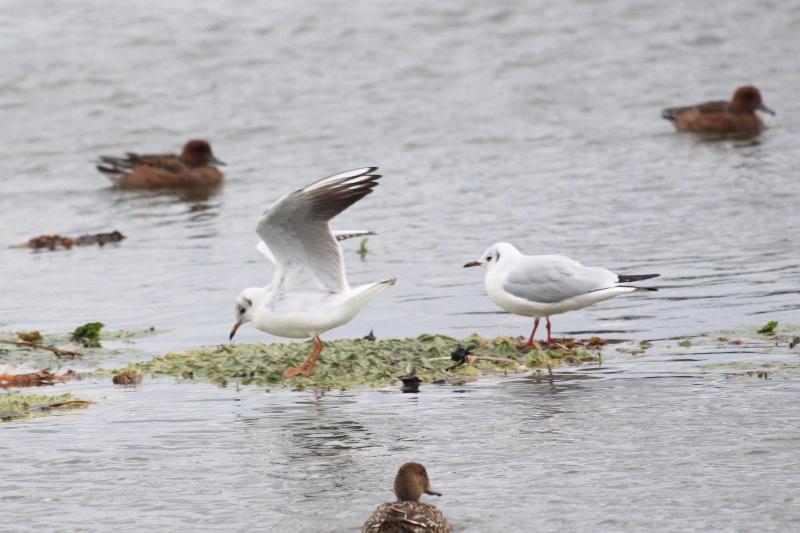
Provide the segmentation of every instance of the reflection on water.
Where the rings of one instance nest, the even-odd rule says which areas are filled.
[[[659,529],[770,529],[796,518],[790,503],[800,486],[794,474],[800,465],[794,451],[800,439],[794,424],[800,410],[792,399],[799,391],[797,382],[704,378],[686,361],[672,364],[673,374],[622,372],[617,362],[599,371],[558,372],[553,379],[527,376],[458,386],[425,386],[418,395],[392,390],[315,394],[223,389],[200,383],[176,384],[169,380],[152,380],[137,390],[107,389],[104,385],[84,382],[73,386],[78,394],[103,399],[87,411],[58,414],[45,419],[4,424],[0,450],[16,459],[0,465],[0,507],[11,504],[30,528],[46,528],[51,519],[46,509],[58,504],[60,528],[141,529],[141,521],[157,529],[247,530],[348,531],[357,527],[378,503],[390,498],[395,467],[408,460],[423,461],[444,496],[433,500],[462,531],[515,530],[522,524],[538,530]],[[103,493],[103,506],[85,505]],[[199,503],[209,511],[195,512]]]

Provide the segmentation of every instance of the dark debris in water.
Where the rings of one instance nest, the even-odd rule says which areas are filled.
[[[74,246],[78,246],[97,245],[102,247],[109,243],[116,243],[126,238],[117,230],[111,232],[94,234],[88,234],[73,238],[56,234],[37,236],[22,244],[12,246],[12,248],[28,248],[36,250],[45,249],[53,251],[57,249],[70,249]]]
[[[403,393],[414,393],[419,392],[420,386],[422,381],[416,374],[416,369],[412,369],[409,373],[399,378],[403,385],[401,389]]]

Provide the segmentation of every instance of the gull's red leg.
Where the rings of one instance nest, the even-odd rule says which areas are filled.
[[[534,338],[536,332],[540,322],[540,318],[536,316],[533,329],[527,344],[526,346],[529,347],[533,346]]]
[[[312,340],[312,350],[300,366],[296,367],[291,367],[286,370],[283,375],[286,378],[294,377],[300,374],[308,375],[308,366],[312,363],[312,359],[316,364],[316,358],[318,358],[322,348],[322,344],[317,335]]]
[[[552,342],[551,329],[551,322],[548,315],[548,317],[546,317],[547,339],[547,344],[551,344]]]
[[[314,337],[314,341],[319,346],[315,355],[311,360],[308,366],[302,373],[307,376],[311,375],[314,371],[318,360],[323,350],[324,345],[321,339],[317,336]]]

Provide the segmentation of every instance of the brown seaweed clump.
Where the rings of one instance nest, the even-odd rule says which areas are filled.
[[[57,234],[47,235],[42,235],[32,238],[27,243],[11,246],[14,248],[47,249],[53,251],[59,248],[70,249],[74,246],[82,246],[93,245],[104,246],[108,243],[118,242],[126,238],[117,230],[107,233],[87,234],[74,238],[63,236]]]
[[[44,369],[37,372],[21,374],[0,374],[0,388],[19,387],[44,386],[53,385],[59,382],[66,382],[78,376],[72,369],[61,375],[52,373],[48,369]]]
[[[113,376],[112,382],[117,385],[135,385],[141,383],[142,379],[142,374],[134,369],[124,369]]]

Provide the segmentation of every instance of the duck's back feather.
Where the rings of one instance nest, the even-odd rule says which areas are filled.
[[[419,502],[405,501],[397,501],[380,505],[362,527],[362,533],[451,533],[451,528],[445,516],[435,506]]]

